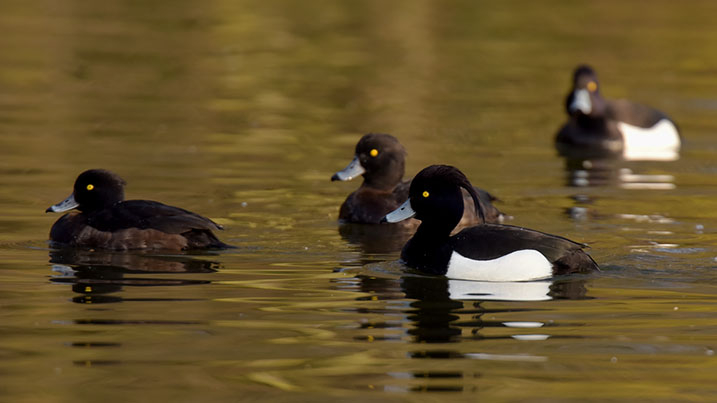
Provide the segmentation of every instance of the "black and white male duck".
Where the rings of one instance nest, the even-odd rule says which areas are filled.
[[[364,179],[360,187],[349,195],[340,207],[339,218],[344,223],[378,224],[384,216],[398,207],[408,199],[410,181],[403,181],[406,153],[405,149],[395,137],[388,134],[371,133],[363,136],[356,145],[354,158],[346,168],[334,174],[330,180],[335,181],[348,181],[361,175]],[[471,205],[464,216],[461,225],[473,225],[484,221],[494,223],[503,222],[505,216],[491,203],[497,199],[486,191],[476,188],[477,198],[484,216],[477,216],[473,207],[473,199],[466,193],[466,202]]]
[[[421,223],[415,234],[406,244],[401,253],[401,259],[408,266],[427,274],[443,275],[455,279],[483,281],[527,281],[548,278],[554,275],[600,270],[592,258],[583,251],[583,245],[564,238],[521,227],[505,225],[483,224],[467,228],[452,236],[451,232],[460,221],[464,208],[461,188],[467,190],[476,201],[478,196],[465,175],[455,167],[444,165],[433,165],[422,170],[413,180],[410,187],[409,198],[401,207],[387,215],[384,220],[388,222],[397,222],[415,216]],[[476,213],[481,214],[479,206]]]
[[[674,122],[663,113],[650,107],[625,100],[609,100],[602,97],[596,73],[592,68],[586,65],[580,65],[574,71],[572,88],[566,99],[566,109],[570,119],[559,131],[556,138],[556,147],[565,155],[579,154],[589,156],[621,156],[627,160],[677,160],[681,142],[680,135]]]
[[[55,222],[50,231],[50,240],[53,246],[67,246],[87,248],[117,250],[152,249],[181,250],[231,247],[218,239],[211,231],[223,229],[220,225],[207,218],[183,209],[148,200],[124,200],[124,192],[125,180],[110,171],[99,169],[92,169],[81,173],[75,181],[73,193],[65,200],[48,208],[45,212],[61,212],[77,209],[80,213],[69,213],[64,215]]]

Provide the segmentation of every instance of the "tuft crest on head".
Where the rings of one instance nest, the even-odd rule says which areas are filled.
[[[598,78],[596,73],[593,68],[587,65],[579,65],[575,70],[573,74],[573,90],[585,88],[592,93],[597,91],[599,86],[598,82]]]
[[[465,175],[458,169],[449,165],[433,165],[424,169],[417,174],[412,183],[419,183],[428,180],[439,180],[444,183],[449,183],[464,188],[472,197],[477,215],[481,218],[482,222],[485,222],[485,216],[481,206],[477,192]]]
[[[582,64],[582,65],[577,66],[574,71],[573,78],[573,82],[577,81],[580,77],[586,76],[590,76],[597,77],[596,73],[592,67],[586,64]]]

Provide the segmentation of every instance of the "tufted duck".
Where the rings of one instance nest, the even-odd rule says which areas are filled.
[[[68,213],[59,218],[52,227],[50,233],[50,240],[53,245],[61,245],[90,248],[119,250],[140,249],[162,249],[177,250],[231,247],[218,239],[211,231],[223,228],[207,218],[183,209],[153,201],[141,200],[124,200],[124,191],[125,181],[114,173],[99,169],[92,169],[81,173],[76,180],[73,193],[65,200],[48,208],[45,212],[61,212],[77,209],[80,213]]]
[[[455,279],[486,281],[527,281],[548,278],[554,275],[599,270],[593,259],[581,249],[585,246],[564,238],[521,227],[505,225],[483,224],[464,229],[455,235],[450,235],[463,214],[464,206],[461,188],[467,190],[475,200],[478,196],[473,187],[463,173],[453,166],[435,165],[423,169],[413,180],[410,187],[409,198],[401,207],[385,216],[384,221],[397,222],[414,216],[422,222],[415,234],[402,249],[401,258],[406,265],[428,274],[443,275]]]
[[[602,97],[596,73],[590,66],[582,65],[575,70],[573,78],[573,87],[567,97],[565,106],[570,119],[559,131],[556,138],[556,145],[560,152],[566,155],[591,157],[600,156],[621,156],[627,160],[677,160],[681,142],[677,127],[672,120],[663,113],[650,107],[625,100],[609,100]]]

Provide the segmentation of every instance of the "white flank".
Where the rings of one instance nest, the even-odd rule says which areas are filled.
[[[455,280],[448,280],[448,290],[451,299],[458,300],[479,300],[483,301],[487,300],[514,301],[543,301],[553,299],[549,294],[552,282],[548,281],[516,282],[498,282]]]
[[[482,281],[508,282],[515,281],[528,281],[548,278],[552,276],[552,265],[542,253],[532,249],[519,250],[498,258],[490,260],[475,260],[465,257],[454,251],[448,264],[446,277],[454,279]]]
[[[662,119],[652,127],[648,128],[643,128],[627,124],[628,123],[618,122],[618,128],[622,134],[624,143],[623,154],[623,158],[627,160],[648,160],[671,161],[678,159],[681,143],[677,129],[673,123],[667,119]]]

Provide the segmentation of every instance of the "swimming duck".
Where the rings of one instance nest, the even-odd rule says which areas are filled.
[[[478,197],[473,187],[463,173],[455,167],[444,165],[433,165],[422,170],[412,181],[409,192],[409,198],[401,207],[385,216],[384,222],[397,222],[415,216],[421,223],[415,234],[406,244],[401,253],[401,259],[408,266],[428,274],[444,275],[454,279],[485,281],[527,281],[548,278],[554,275],[599,270],[598,266],[592,258],[583,251],[583,245],[564,238],[521,227],[505,225],[483,224],[467,228],[452,236],[451,232],[458,223],[463,213],[464,206],[461,188],[467,190],[476,201]],[[478,203],[477,214],[482,214]]]
[[[331,178],[332,181],[346,181],[351,180],[361,175],[364,179],[360,187],[349,195],[340,207],[339,218],[342,222],[349,223],[378,224],[385,215],[398,207],[407,200],[410,182],[404,180],[406,150],[395,137],[388,134],[372,133],[363,136],[356,145],[354,158],[345,169],[335,173]],[[486,221],[495,223],[502,222],[505,217],[491,202],[497,199],[484,190],[476,189],[481,207]],[[475,211],[471,205],[465,215],[461,225],[470,225],[482,222],[480,217],[475,215]],[[466,202],[472,205],[473,199],[466,193]]]
[[[559,131],[556,138],[556,144],[561,153],[570,155],[577,153],[589,156],[619,155],[628,160],[677,160],[681,142],[679,132],[673,121],[663,113],[650,107],[625,100],[608,100],[602,97],[598,80],[595,71],[587,65],[580,65],[574,71],[572,88],[566,99],[566,109],[570,119]]]
[[[45,212],[61,212],[77,209],[80,213],[69,213],[64,215],[55,222],[50,231],[50,240],[53,245],[118,250],[143,249],[161,249],[178,250],[231,247],[218,239],[211,231],[223,229],[220,225],[207,218],[183,209],[148,200],[124,200],[124,191],[125,181],[115,173],[100,169],[92,169],[81,173],[75,181],[73,193],[65,200],[48,208]]]

